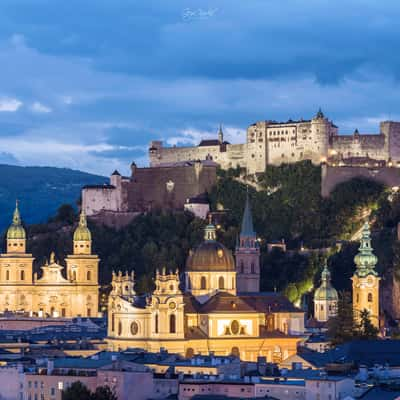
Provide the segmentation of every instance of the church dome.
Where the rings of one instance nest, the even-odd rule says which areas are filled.
[[[330,273],[326,264],[325,265],[321,275],[321,283],[320,287],[316,289],[314,296],[314,300],[321,301],[337,301],[338,299],[338,294],[335,288],[332,286],[330,278]]]
[[[73,240],[76,241],[91,241],[91,233],[87,226],[86,216],[83,210],[80,215],[80,219],[79,224],[74,233]]]
[[[186,271],[190,272],[213,271],[235,271],[235,263],[231,251],[227,249],[224,245],[216,241],[215,226],[211,223],[205,227],[205,241],[197,247],[188,257],[186,265]]]
[[[16,207],[13,216],[13,221],[7,232],[7,239],[26,239],[26,234],[25,230],[22,225],[20,214],[18,208],[18,204],[17,202]]]

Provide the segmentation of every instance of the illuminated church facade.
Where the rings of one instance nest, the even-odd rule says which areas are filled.
[[[258,356],[266,356],[268,361],[279,362],[296,353],[297,344],[304,338],[304,312],[296,307],[281,293],[259,292],[260,276],[260,251],[253,225],[250,204],[247,197],[242,224],[241,233],[236,247],[235,258],[228,249],[216,240],[216,227],[210,222],[205,229],[204,240],[195,250],[191,251],[187,260],[184,278],[180,277],[178,270],[174,272],[157,271],[155,278],[155,289],[150,295],[137,296],[134,289],[135,281],[134,273],[113,273],[112,284],[112,291],[109,297],[108,318],[108,335],[107,339],[110,349],[115,350],[137,347],[152,351],[159,351],[163,348],[189,357],[196,353],[223,355],[235,354],[244,360],[255,361]]]
[[[54,253],[51,254],[49,262],[41,267],[42,272],[39,278],[37,273],[33,273],[33,267],[34,257],[26,252],[27,239],[25,230],[22,224],[17,204],[13,217],[13,221],[7,232],[6,241],[6,253],[0,255],[0,312],[19,312],[28,313],[32,316],[45,317],[63,317],[68,318],[80,316],[85,317],[97,317],[98,311],[98,268],[99,258],[91,253],[91,234],[87,226],[85,214],[81,214],[79,224],[74,233],[73,242],[73,254],[66,257],[66,274],[64,268],[55,261]]]

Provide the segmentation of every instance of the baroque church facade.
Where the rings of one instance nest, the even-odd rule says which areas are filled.
[[[27,313],[31,316],[46,317],[61,317],[70,318],[79,316],[86,317],[98,317],[98,270],[99,258],[91,252],[91,234],[87,226],[85,213],[81,213],[79,224],[74,233],[73,240],[73,254],[66,257],[66,273],[64,277],[64,267],[58,264],[55,259],[54,253],[51,254],[49,262],[41,267],[41,276],[33,272],[34,257],[26,251],[27,239],[25,229],[23,227],[17,203],[13,216],[13,221],[7,232],[6,239],[6,252],[0,255],[0,312],[18,312]]]
[[[112,291],[109,297],[108,318],[108,343],[110,349],[115,350],[137,347],[152,351],[159,351],[163,348],[189,357],[195,353],[225,355],[233,354],[238,355],[244,360],[255,361],[258,356],[266,356],[268,361],[278,362],[296,353],[297,344],[304,338],[304,312],[296,307],[284,296],[278,293],[263,293],[259,291],[260,275],[260,251],[253,225],[250,204],[247,197],[240,235],[235,251],[236,261],[231,251],[216,240],[216,228],[211,222],[205,227],[204,241],[188,256],[183,280],[178,272],[156,271],[155,290],[148,296],[136,296],[134,274],[113,273]]]

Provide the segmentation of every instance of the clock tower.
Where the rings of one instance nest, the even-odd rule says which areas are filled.
[[[353,310],[354,308],[355,318],[359,321],[361,311],[368,310],[372,324],[377,328],[379,328],[379,281],[381,279],[375,269],[377,262],[377,258],[373,253],[371,242],[369,223],[366,222],[362,230],[362,235],[359,249],[359,253],[355,256],[354,260],[356,265],[356,270],[352,278]]]

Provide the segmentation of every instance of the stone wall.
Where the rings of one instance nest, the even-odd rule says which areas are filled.
[[[323,197],[327,197],[334,189],[337,185],[343,182],[348,181],[354,178],[359,177],[367,178],[383,184],[389,187],[393,187],[400,186],[400,169],[396,167],[382,167],[378,168],[368,167],[334,166],[330,166],[326,164],[323,164],[321,170],[322,175],[321,184],[321,193]]]
[[[183,210],[188,199],[210,191],[217,179],[216,170],[218,165],[210,160],[203,162],[191,162],[148,168],[138,168],[133,164],[131,178],[123,177],[116,173],[111,176],[109,184],[102,186],[87,186],[82,189],[82,208],[89,217],[99,223],[120,228],[130,223],[136,215],[147,211],[159,209],[168,210]]]

